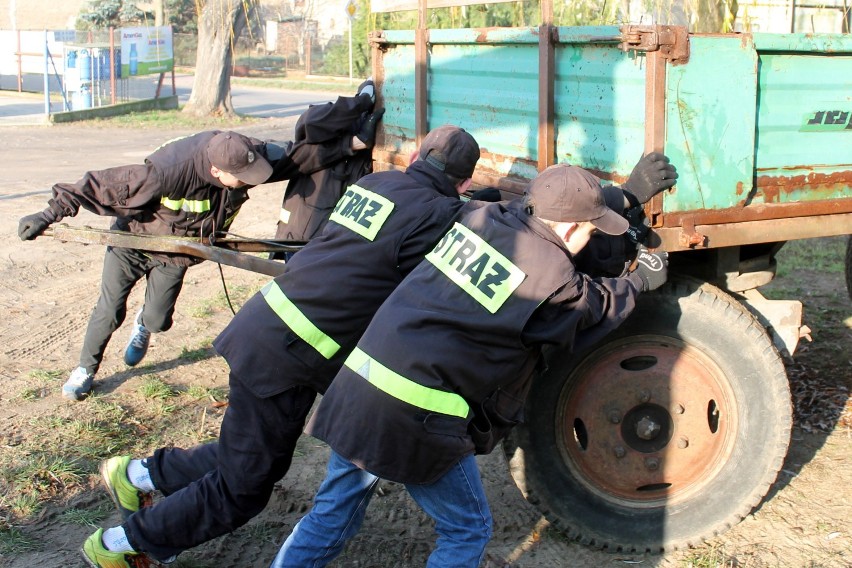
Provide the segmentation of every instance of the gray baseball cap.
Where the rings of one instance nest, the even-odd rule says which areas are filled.
[[[618,213],[607,207],[603,191],[597,178],[582,168],[565,164],[557,164],[547,168],[534,178],[526,189],[527,203],[532,209],[532,214],[540,218],[558,222],[580,222],[587,221],[603,232],[612,235],[624,234],[629,227],[628,221]]]

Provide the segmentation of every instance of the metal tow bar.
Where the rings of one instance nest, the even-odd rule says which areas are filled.
[[[121,231],[95,229],[90,227],[72,227],[65,224],[56,224],[46,230],[43,234],[64,242],[76,242],[88,244],[97,244],[155,252],[174,253],[187,255],[242,269],[275,277],[283,274],[285,262],[263,258],[247,253],[270,252],[295,252],[302,248],[305,242],[297,241],[258,240],[235,238],[211,238],[205,242],[199,238],[161,236],[137,234]]]

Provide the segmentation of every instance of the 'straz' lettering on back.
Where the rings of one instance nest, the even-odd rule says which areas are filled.
[[[355,232],[368,240],[373,241],[381,228],[395,207],[392,201],[374,192],[353,184],[344,193],[336,205],[334,210],[328,220],[337,223]]]
[[[445,234],[436,246],[425,258],[453,282],[491,313],[495,313],[505,302],[523,281],[527,277],[524,272],[482,238],[461,223],[455,223],[453,227]]]

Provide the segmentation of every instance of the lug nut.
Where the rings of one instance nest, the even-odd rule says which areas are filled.
[[[646,390],[642,390],[639,394],[639,400],[644,403],[647,402],[651,399],[651,395],[650,391]]]
[[[621,413],[617,411],[611,411],[609,414],[609,419],[611,423],[615,424],[619,424],[621,421]]]
[[[650,457],[645,459],[645,464],[647,469],[651,471],[655,471],[659,469],[660,464],[660,460],[657,458],[652,458]]]
[[[614,449],[614,453],[615,457],[620,459],[626,456],[626,451],[624,447],[620,446],[616,446]]]
[[[661,426],[654,421],[648,416],[644,416],[636,425],[636,434],[640,439],[647,440],[654,440],[661,431]]]

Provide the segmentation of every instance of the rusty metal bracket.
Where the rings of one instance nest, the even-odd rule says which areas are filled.
[[[162,236],[137,234],[121,231],[95,229],[90,227],[72,227],[65,224],[57,224],[47,229],[43,234],[64,242],[73,242],[104,245],[142,250],[186,255],[274,277],[284,273],[284,262],[255,256],[249,252],[298,251],[304,243],[291,241],[273,241],[223,238],[203,240],[198,238]]]
[[[707,240],[706,236],[696,231],[693,217],[684,217],[682,224],[682,229],[679,238],[679,243],[681,247],[687,248],[706,247],[707,245]]]
[[[621,36],[620,49],[627,51],[631,50],[649,52],[659,51],[663,56],[674,64],[687,63],[689,56],[689,36],[686,28],[681,26],[659,26],[625,25],[620,28]]]

